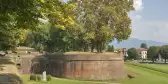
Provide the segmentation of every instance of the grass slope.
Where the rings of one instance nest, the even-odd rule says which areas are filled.
[[[161,72],[166,73],[168,74],[168,65],[166,64],[133,64],[133,65],[141,67],[146,68],[157,71]]]
[[[132,65],[128,65],[128,63],[126,68],[128,72],[133,72],[137,74],[136,78],[132,79],[130,79],[122,81],[123,84],[168,84],[168,74],[163,73],[158,71],[156,71],[149,69],[137,66]],[[160,65],[156,65],[155,67],[156,67]]]

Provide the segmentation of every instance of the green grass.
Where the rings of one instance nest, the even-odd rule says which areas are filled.
[[[135,73],[137,75],[136,78],[124,80],[123,79],[122,84],[168,84],[168,74],[157,71],[151,69],[145,68],[138,66],[126,64],[126,68],[128,72]],[[159,68],[163,66],[161,65],[153,65],[147,64],[149,65],[143,65],[146,66],[153,66],[157,68],[158,66]]]
[[[138,66],[146,68],[157,71],[161,72],[166,73],[168,74],[168,65],[166,64],[135,64],[133,65]]]
[[[53,77],[51,81],[47,82],[44,82],[40,81],[42,82],[31,81],[27,80],[29,79],[29,76],[28,75],[24,75],[20,77],[23,79],[24,83],[25,84],[105,84],[107,83],[99,82],[85,81],[72,80],[66,79],[55,78]]]

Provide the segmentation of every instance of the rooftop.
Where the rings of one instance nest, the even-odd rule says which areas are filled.
[[[126,48],[122,48],[121,50],[120,48],[120,52],[127,52],[127,49]]]
[[[147,51],[149,49],[141,48],[136,48],[137,51]]]

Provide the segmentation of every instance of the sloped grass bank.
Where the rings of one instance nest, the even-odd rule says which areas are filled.
[[[126,64],[126,68],[127,72],[135,73],[136,75],[136,77],[132,79],[123,80],[121,84],[168,84],[168,80],[167,77],[168,79],[168,74],[164,73],[154,70],[138,66],[137,66],[130,64]]]
[[[168,74],[168,65],[166,64],[145,64],[131,63],[125,63],[128,65],[140,66],[139,67],[150,69],[153,70],[164,73]]]

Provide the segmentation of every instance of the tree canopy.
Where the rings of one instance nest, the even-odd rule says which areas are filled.
[[[147,52],[147,57],[148,59],[153,61],[153,62],[158,58],[160,47],[158,46],[150,46]]]
[[[6,50],[4,49],[10,49],[15,47],[21,42],[23,38],[26,33],[24,35],[23,33],[28,30],[34,31],[38,31],[38,28],[37,28],[40,24],[44,24],[42,22],[45,20],[51,23],[53,27],[64,29],[68,27],[70,25],[74,24],[73,7],[74,9],[75,4],[65,3],[60,0],[0,0],[0,49]]]
[[[128,15],[128,11],[129,13],[132,9],[133,11],[133,1],[131,0],[72,0],[72,2],[77,2],[78,4],[76,8],[77,14],[76,13],[77,18],[76,22],[80,25],[81,31],[83,33],[79,33],[78,36],[80,36],[79,39],[82,40],[85,45],[83,45],[87,48],[88,48],[90,44],[91,48],[92,52],[94,50],[92,49],[97,49],[97,52],[102,52],[103,49],[106,48],[107,44],[115,38],[119,41],[126,40],[129,36],[131,34],[131,30],[130,27],[131,21]]]
[[[110,52],[114,52],[114,46],[112,45],[108,45],[107,51]]]
[[[148,48],[146,43],[143,43],[139,46],[142,48],[148,49],[146,48]]]
[[[134,48],[130,48],[130,50],[129,48],[127,52],[128,54],[128,59],[137,59],[138,57],[138,53],[136,49]]]
[[[161,46],[161,47],[159,52],[162,58],[165,59],[165,64],[166,62],[166,61],[168,58],[168,45],[165,45]]]
[[[14,48],[19,45],[24,45],[28,46],[33,47],[41,51],[55,52],[60,51],[60,52],[71,51],[92,51],[96,49],[98,53],[107,48],[108,43],[115,39],[119,42],[128,39],[131,33],[131,20],[128,14],[130,11],[134,10],[133,5],[133,0],[70,0],[66,3],[61,0],[0,0],[0,49],[7,49]]]

